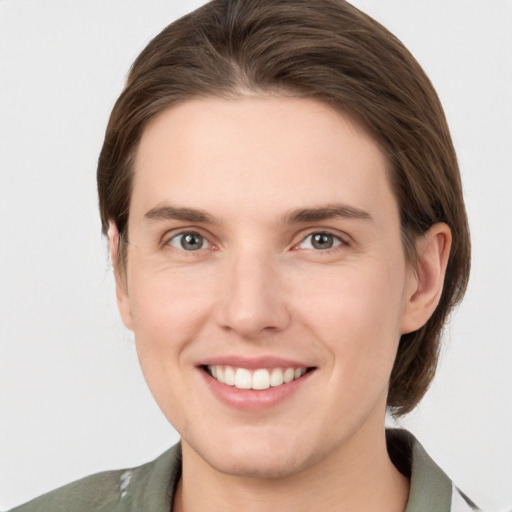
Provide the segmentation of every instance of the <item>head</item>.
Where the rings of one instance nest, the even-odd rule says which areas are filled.
[[[448,315],[465,291],[470,267],[470,243],[457,161],[441,105],[430,81],[407,49],[382,26],[349,4],[339,0],[278,2],[244,1],[214,1],[173,23],[152,40],[133,64],[126,86],[112,112],[98,166],[98,185],[102,225],[105,235],[111,222],[115,225],[122,241],[127,235],[136,154],[141,137],[149,123],[165,110],[198,98],[235,98],[247,95],[267,95],[313,99],[346,116],[370,135],[379,146],[388,163],[389,179],[399,210],[403,248],[407,261],[414,266],[416,262],[416,242],[436,223],[445,222],[451,230],[452,243],[442,295],[432,316],[420,329],[402,335],[389,384],[388,405],[396,415],[411,411],[425,393],[435,373],[441,332]],[[122,275],[126,265],[126,244],[119,245],[117,268]]]
[[[265,135],[263,113],[286,144],[286,133],[303,124],[330,133],[340,130],[349,139],[356,134],[352,147],[368,148],[367,152],[386,177],[380,182],[383,196],[389,188],[388,214],[396,207],[400,254],[395,259],[403,257],[408,275],[420,275],[425,240],[444,232],[444,243],[448,245],[443,266],[444,283],[423,321],[399,331],[387,381],[387,405],[396,416],[411,411],[425,393],[435,373],[441,332],[448,315],[465,291],[469,270],[469,237],[457,162],[443,111],[432,85],[414,58],[390,32],[349,4],[339,0],[247,1],[213,1],[170,25],[150,42],[134,63],[125,88],[113,109],[98,166],[98,184],[103,232],[111,238],[118,281],[130,295],[131,244],[140,244],[129,235],[134,215],[133,197],[141,194],[140,174],[160,164],[148,165],[166,144],[160,133],[183,143],[171,147],[182,166],[169,182],[172,189],[179,182],[200,190],[201,203],[208,203],[208,188],[216,189],[215,180],[205,172],[204,177],[181,176],[183,157],[181,150],[191,140],[181,140],[181,128],[188,134],[191,120],[198,119],[204,137],[197,139],[199,145],[217,128],[211,119],[222,119],[223,140],[212,138],[230,159],[230,138],[248,147]],[[252,177],[224,175],[223,166],[218,178],[237,183],[241,190],[258,188]],[[264,181],[282,191],[278,174],[269,171],[262,174]],[[146,288],[144,297],[135,297],[137,303],[162,299]],[[310,190],[316,185],[304,171],[297,180]],[[333,174],[332,183],[343,189],[345,181]],[[176,297],[175,312],[188,301]],[[321,152],[324,144],[322,137],[314,143]],[[260,276],[281,282],[284,276]],[[235,276],[239,263],[233,262],[230,271]],[[316,132],[310,131],[305,140],[314,140]],[[271,321],[286,323],[286,319],[275,317]],[[270,158],[275,162],[280,158],[279,151]],[[364,168],[354,180],[364,179]],[[214,282],[210,274],[205,275],[205,282]],[[243,125],[245,119],[250,119],[250,129]],[[252,133],[238,140],[238,133]],[[260,213],[268,207],[263,201]]]

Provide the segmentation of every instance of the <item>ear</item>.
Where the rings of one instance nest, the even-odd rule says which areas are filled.
[[[116,290],[116,298],[118,307],[123,323],[128,329],[132,330],[132,319],[130,302],[128,294],[126,269],[121,269],[119,266],[119,252],[120,236],[116,225],[113,221],[109,221],[109,228],[107,233],[110,255],[114,271]]]
[[[443,288],[446,269],[450,252],[452,238],[449,226],[444,223],[435,223],[423,236],[419,238],[416,244],[417,262],[415,268],[411,268],[408,279],[401,324],[401,335],[420,329],[428,320],[435,310],[439,302]]]

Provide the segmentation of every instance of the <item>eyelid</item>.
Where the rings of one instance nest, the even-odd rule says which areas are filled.
[[[169,230],[165,232],[161,238],[160,245],[163,249],[167,246],[172,247],[169,242],[174,238],[179,236],[183,236],[189,234],[196,234],[202,237],[207,243],[209,247],[197,250],[210,249],[218,246],[213,239],[215,238],[209,233],[205,233],[205,230],[198,227],[192,226],[193,227],[186,226],[188,227],[181,227]]]
[[[200,234],[195,232],[185,232],[176,234],[169,238],[166,244],[170,246],[179,250],[184,250],[187,252],[197,252],[204,249],[210,249],[212,245],[207,238]],[[175,246],[175,242],[181,238],[181,244],[184,244],[183,239],[189,235],[193,235],[198,238],[201,242],[201,246],[197,248],[190,251],[187,250],[183,247],[179,247],[179,241]]]
[[[308,229],[304,234],[299,235],[300,237],[299,241],[293,244],[292,248],[295,249],[307,239],[313,235],[318,234],[327,234],[340,241],[340,243],[330,248],[322,250],[315,250],[318,252],[326,252],[334,250],[342,246],[349,246],[351,240],[350,236],[345,233],[340,232],[331,228],[316,228],[312,229]]]
[[[197,226],[188,226],[184,227],[180,227],[168,230],[162,236],[159,245],[163,248],[166,246],[170,246],[169,243],[175,237],[192,233],[195,233],[203,237],[208,244],[210,249],[213,247],[218,248],[219,244],[211,233]],[[328,234],[339,240],[341,243],[329,249],[326,249],[322,252],[327,252],[330,250],[334,250],[341,245],[342,246],[347,246],[351,245],[351,238],[347,233],[331,228],[316,227],[304,230],[299,234],[293,237],[299,241],[292,243],[292,249],[295,249],[309,237],[315,234],[322,233]]]

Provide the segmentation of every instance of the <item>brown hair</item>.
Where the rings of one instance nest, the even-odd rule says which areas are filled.
[[[133,64],[124,90],[114,106],[106,132],[97,172],[100,208],[103,232],[107,232],[109,220],[115,223],[122,237],[126,233],[130,203],[134,158],[141,135],[148,122],[165,109],[196,97],[238,97],[247,92],[297,95],[318,100],[350,116],[366,128],[380,145],[389,160],[392,185],[399,205],[404,249],[409,261],[414,262],[415,240],[437,222],[446,222],[452,230],[453,241],[441,300],[434,314],[420,330],[402,336],[390,381],[388,404],[396,416],[411,411],[425,393],[435,373],[442,328],[451,309],[462,297],[466,288],[470,264],[470,241],[457,161],[441,104],[429,80],[417,62],[399,40],[378,23],[343,0],[214,0],[171,24],[150,42]],[[120,247],[121,264],[124,260],[124,249]]]

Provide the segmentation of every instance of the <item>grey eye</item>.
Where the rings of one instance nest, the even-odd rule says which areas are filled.
[[[311,242],[312,246],[318,249],[330,249],[333,245],[333,235],[326,233],[317,233],[312,235]]]
[[[207,240],[201,235],[195,232],[188,232],[186,233],[181,233],[174,236],[169,240],[168,244],[173,247],[187,251],[196,251],[205,248],[208,244]]]
[[[326,232],[316,232],[311,234],[304,238],[300,245],[301,248],[309,249],[322,250],[327,250],[340,245],[343,243],[340,238],[330,233]]]

